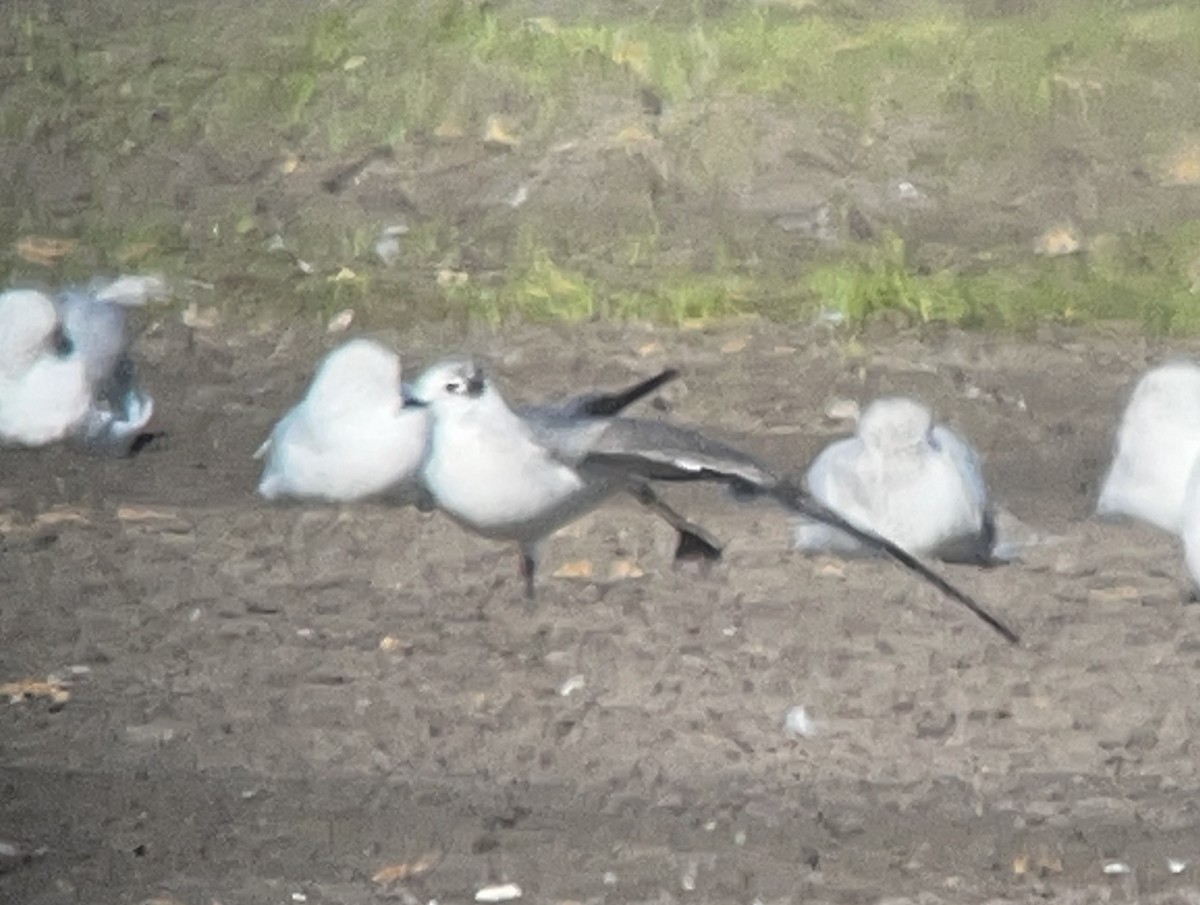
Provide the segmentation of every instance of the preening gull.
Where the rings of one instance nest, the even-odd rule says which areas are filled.
[[[429,413],[423,408],[406,405],[401,384],[401,363],[399,355],[376,341],[358,337],[338,346],[322,360],[303,399],[282,417],[254,457],[266,460],[257,492],[268,499],[289,497],[337,502],[350,502],[390,492],[401,493],[414,482],[426,445]]]
[[[111,282],[96,281],[85,289],[69,289],[54,297],[37,289],[14,289],[0,294],[0,442],[12,445],[39,446],[68,438],[77,438],[93,449],[123,455],[136,448],[153,413],[153,402],[137,385],[135,367],[127,351],[125,307],[142,304],[165,293],[165,285],[158,278],[127,276]]]

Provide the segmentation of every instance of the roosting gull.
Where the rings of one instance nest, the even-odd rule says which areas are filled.
[[[143,431],[153,412],[153,400],[138,388],[133,362],[126,349],[125,308],[159,296],[165,289],[161,281],[146,277],[124,277],[112,282],[97,282],[88,288],[67,290],[56,298],[35,289],[16,289],[0,294],[0,443],[36,447],[71,437],[82,440],[90,449],[121,455],[135,451],[147,436]]]
[[[929,408],[907,397],[885,397],[872,402],[861,416],[855,436],[836,441],[825,448],[809,468],[804,481],[813,497],[848,521],[889,540],[916,556],[932,556],[946,561],[988,564],[995,561],[995,523],[977,452],[953,430],[935,422]],[[878,552],[828,525],[801,517],[793,522],[793,547],[806,552],[853,554]]]
[[[846,522],[791,482],[779,478],[748,455],[691,430],[663,422],[565,411],[513,412],[473,359],[455,359],[433,366],[414,386],[415,399],[429,406],[432,416],[430,445],[420,477],[439,508],[465,528],[490,539],[517,542],[527,595],[532,596],[540,543],[554,531],[621,492],[639,493],[651,481],[709,481],[727,484],[741,497],[767,496],[791,511],[833,525],[866,545],[875,546],[961,603],[1014,644],[1019,636],[989,612],[900,547]]]
[[[1138,382],[1122,417],[1116,440],[1114,460],[1104,482],[1097,506],[1097,514],[1102,516],[1129,515],[1175,534],[1179,533],[1183,524],[1185,495],[1189,478],[1200,451],[1200,367],[1191,361],[1181,360],[1168,363],[1147,372]]]
[[[348,503],[391,491],[401,493],[414,482],[426,445],[429,413],[423,408],[406,405],[402,393],[400,356],[374,340],[359,338],[348,341],[329,353],[320,364],[303,399],[276,424],[270,436],[255,453],[255,458],[267,459],[257,491],[268,499],[292,497]]]

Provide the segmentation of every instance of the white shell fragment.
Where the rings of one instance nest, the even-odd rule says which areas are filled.
[[[789,733],[806,738],[812,738],[817,733],[816,725],[803,706],[795,706],[788,710],[785,719],[785,727]]]
[[[824,413],[826,418],[833,421],[849,421],[856,422],[860,415],[860,406],[856,400],[841,397],[829,399],[826,403]]]
[[[1170,873],[1176,875],[1181,873],[1187,868],[1187,863],[1185,860],[1173,858],[1167,858],[1167,867]]]
[[[1106,862],[1103,868],[1104,875],[1125,875],[1131,873],[1131,869],[1129,865],[1123,862],[1117,861]]]
[[[160,275],[123,275],[105,286],[96,293],[96,300],[132,307],[140,306],[152,301],[163,301],[170,296],[170,287]]]
[[[585,687],[586,683],[585,677],[579,673],[571,676],[563,681],[558,687],[557,692],[561,697],[566,697],[577,691],[581,690]]]
[[[374,249],[377,256],[386,266],[391,266],[397,262],[401,252],[401,245],[400,238],[409,232],[407,224],[402,223],[385,227],[374,245]]]
[[[326,328],[327,332],[332,334],[345,332],[352,325],[355,315],[355,310],[348,308],[340,311],[331,318]]]
[[[695,859],[688,859],[683,868],[680,875],[680,886],[683,891],[690,892],[695,890],[698,875],[699,865]]]
[[[522,891],[519,885],[512,883],[485,886],[475,893],[474,901],[484,903],[499,903],[519,899],[522,895]]]

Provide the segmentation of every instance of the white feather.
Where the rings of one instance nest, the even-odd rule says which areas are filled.
[[[1113,462],[1105,479],[1097,504],[1097,514],[1102,516],[1125,515],[1147,522],[1171,533],[1178,533],[1183,526],[1184,501],[1189,479],[1200,450],[1200,366],[1181,359],[1148,371],[1138,382],[1122,417],[1117,437]]]

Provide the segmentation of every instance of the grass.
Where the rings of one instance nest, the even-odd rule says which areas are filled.
[[[1127,320],[1139,323],[1147,332],[1169,336],[1200,333],[1200,221],[1186,221],[1164,232],[1148,230],[1099,237],[1082,253],[1054,258],[1029,258],[1023,263],[974,272],[921,272],[910,265],[903,240],[892,233],[854,258],[841,258],[812,269],[806,285],[822,309],[838,312],[852,328],[863,325],[880,312],[900,311],[916,323],[947,323],[1002,330],[1027,330],[1041,323],[1087,324],[1108,320]]]
[[[312,279],[261,255],[275,229],[233,177],[183,217],[165,185],[137,185],[130,166],[148,147],[165,156],[204,144],[216,161],[296,156],[318,161],[382,144],[398,148],[455,135],[477,141],[490,117],[501,115],[531,159],[590,125],[594,98],[638,98],[662,111],[654,138],[690,150],[667,160],[674,178],[696,197],[716,196],[754,175],[761,109],[781,119],[827,120],[854,132],[863,149],[916,122],[954,136],[931,158],[941,178],[1035,135],[1092,136],[1155,150],[1170,146],[1180,109],[1200,82],[1200,6],[1188,3],[1093,0],[1046,2],[1019,16],[974,16],[956,0],[923,0],[860,9],[860,2],[671,4],[635,18],[539,17],[536,3],[485,4],[470,0],[365,1],[335,6],[264,1],[227,18],[185,13],[107,33],[82,30],[49,0],[21,0],[0,13],[0,139],[20,144],[53,140],[81,151],[90,206],[67,214],[18,179],[0,186],[0,238],[9,249],[19,234],[67,234],[100,251],[63,265],[241,270],[288,282],[287,304],[312,313],[372,302],[404,281],[371,256],[380,223],[350,211],[293,227],[319,271]],[[587,223],[569,223],[556,234],[545,222],[518,219],[517,236],[496,240],[497,226],[431,216],[405,237],[399,269],[438,305],[490,321],[632,318],[679,324],[756,312],[802,319],[833,309],[853,327],[891,310],[915,321],[1016,329],[1047,320],[1075,323],[1121,317],[1162,333],[1200,332],[1196,293],[1200,230],[1193,221],[1166,222],[1155,230],[1113,227],[1078,255],[1053,260],[1008,254],[932,272],[914,264],[912,250],[898,232],[833,252],[761,249],[754,234],[715,224],[704,246],[681,256],[670,225],[648,199],[644,208],[589,239]],[[0,255],[0,275],[20,273],[23,263]],[[466,273],[437,284],[433,274]]]

